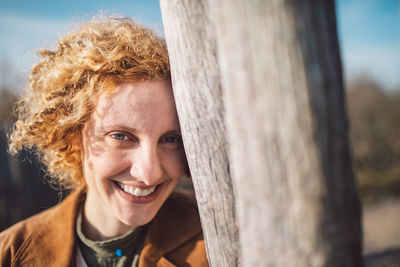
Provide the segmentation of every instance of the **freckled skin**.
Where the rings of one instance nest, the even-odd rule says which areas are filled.
[[[134,227],[146,224],[153,219],[162,205],[174,189],[180,178],[184,175],[186,167],[183,149],[181,142],[179,124],[172,92],[170,81],[154,81],[142,83],[124,83],[117,86],[111,93],[102,95],[94,111],[81,131],[83,167],[88,188],[84,209],[84,230],[86,235],[93,240],[101,240],[121,235]],[[158,185],[159,191],[154,200],[148,203],[135,203],[122,198],[114,182],[119,182],[135,187],[146,187]]]

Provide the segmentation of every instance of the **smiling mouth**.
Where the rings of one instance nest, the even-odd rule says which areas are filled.
[[[142,188],[131,186],[124,184],[120,182],[114,181],[114,182],[120,189],[128,194],[138,197],[145,197],[150,195],[154,193],[158,187],[158,185],[157,185],[153,187],[144,189]]]

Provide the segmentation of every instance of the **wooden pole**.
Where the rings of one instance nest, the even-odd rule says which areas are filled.
[[[196,193],[209,261],[211,266],[239,266],[238,232],[236,221],[234,196],[230,177],[224,121],[224,110],[218,63],[216,55],[215,33],[207,9],[206,2],[199,0],[190,1],[180,0],[160,0],[166,38],[170,56],[173,86],[185,149]]]
[[[360,207],[355,187],[347,134],[348,130],[341,71],[341,66],[336,28],[334,1],[306,1],[288,0],[266,1],[258,0],[242,1],[241,0],[209,1],[215,22],[220,69],[226,106],[226,122],[231,155],[232,174],[239,225],[241,252],[244,266],[362,266],[361,247]]]
[[[173,75],[173,83],[188,159],[194,182],[211,265],[216,266],[355,266],[362,266],[361,249],[360,207],[355,187],[347,134],[348,129],[333,1],[260,0],[174,1],[161,0],[161,5]],[[234,242],[240,232],[240,245]],[[230,180],[228,170],[230,165],[232,173]]]

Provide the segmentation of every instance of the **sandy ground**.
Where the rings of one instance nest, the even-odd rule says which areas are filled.
[[[398,199],[385,199],[373,204],[363,206],[363,220],[364,242],[364,253],[365,267],[400,267],[400,198]]]
[[[363,206],[363,217],[364,239],[364,254],[395,248],[400,248],[400,198],[398,199],[386,199],[373,204]]]

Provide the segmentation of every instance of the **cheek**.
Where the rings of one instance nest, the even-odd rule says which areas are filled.
[[[184,174],[189,177],[191,177],[191,175],[187,160],[186,154],[184,153],[182,153],[182,159],[184,166]]]
[[[165,164],[168,176],[173,179],[179,179],[185,174],[187,174],[187,164],[185,154],[180,152],[176,152],[178,153],[173,153],[168,156],[165,160]]]
[[[83,155],[84,171],[85,178],[96,179],[101,179],[110,177],[117,174],[122,170],[126,168],[125,159],[124,155],[121,154],[114,151],[105,149],[99,153],[91,153]]]

